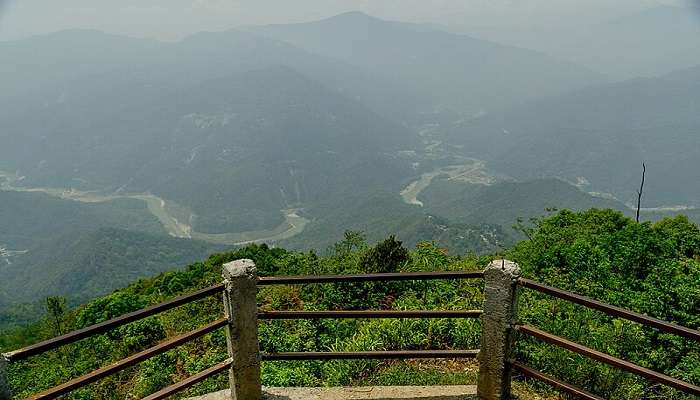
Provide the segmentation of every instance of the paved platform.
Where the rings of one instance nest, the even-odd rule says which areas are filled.
[[[343,388],[339,387],[329,388],[264,388],[265,400],[400,400],[404,399],[425,400],[469,400],[476,399],[476,386],[375,386],[373,387],[361,387]],[[230,391],[227,390],[196,397],[188,400],[230,400]]]

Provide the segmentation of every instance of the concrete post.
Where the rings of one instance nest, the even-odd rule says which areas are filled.
[[[481,347],[479,356],[480,366],[477,391],[479,399],[488,400],[504,400],[510,398],[511,375],[511,369],[508,363],[513,349],[515,331],[514,327],[517,317],[517,279],[520,275],[520,269],[516,263],[505,260],[496,260],[489,265],[484,272],[485,285],[483,310]]]
[[[223,275],[225,287],[224,296],[224,307],[229,323],[226,330],[229,355],[233,361],[229,374],[232,400],[259,400],[262,396],[260,370],[260,358],[258,337],[256,296],[257,292],[257,274],[254,261],[246,259],[241,259],[223,265]]]
[[[12,396],[10,388],[9,381],[7,374],[7,366],[8,362],[1,353],[0,356],[0,400],[11,400]]]

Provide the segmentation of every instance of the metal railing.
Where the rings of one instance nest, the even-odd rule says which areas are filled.
[[[262,277],[258,279],[258,285],[276,285],[311,284],[366,282],[410,281],[444,280],[483,279],[483,271],[445,271],[443,272],[415,272],[333,275]],[[364,319],[445,318],[478,318],[483,314],[483,310],[460,310],[438,311],[421,310],[401,311],[386,310],[376,311],[271,311],[258,313],[258,318],[263,320],[280,319]],[[330,360],[387,359],[411,359],[474,358],[479,355],[479,350],[423,350],[405,351],[366,351],[344,352],[294,352],[261,354],[262,360],[270,361],[293,360]]]
[[[18,350],[2,354],[10,362],[14,362],[28,358],[60,347],[80,340],[85,338],[103,333],[123,325],[143,319],[188,303],[222,292],[224,288],[223,284],[217,284],[210,287],[199,290],[190,294],[185,295],[130,313],[103,322],[50,339]]]
[[[0,355],[8,362],[12,363],[53,350],[92,336],[107,332],[113,329],[157,314],[200,299],[221,293],[224,289],[224,284],[217,284],[177,298],[130,313],[51,339],[14,351]],[[105,378],[148,359],[212,332],[227,325],[227,319],[219,319],[191,332],[171,338],[157,345],[84,375],[29,397],[29,399],[53,399],[101,379]],[[212,371],[208,370],[203,372],[208,374],[203,378],[199,375],[190,378],[193,384],[211,375]],[[4,395],[0,393],[0,399]],[[163,397],[151,397],[154,399]]]
[[[226,292],[226,283],[220,283],[182,296],[32,345],[0,355],[7,363],[14,363],[111,330],[207,297]],[[28,399],[53,399],[90,384],[226,326],[230,324],[229,318],[222,318],[190,332],[168,339],[157,345],[79,377],[31,396]],[[302,276],[256,277],[256,285],[337,283],[344,282],[411,281],[443,279],[474,279],[483,278],[483,271],[455,271],[451,272],[426,272]],[[364,311],[269,311],[256,313],[259,320],[281,320],[343,318],[372,319],[377,318],[479,318],[482,310],[410,311],[368,310]],[[422,359],[429,358],[475,358],[479,350],[424,350],[420,351],[331,352],[317,352],[260,354],[260,359],[267,361],[292,360]],[[148,396],[144,400],[164,399],[207,379],[235,367],[231,358]],[[1,392],[0,400],[5,400]]]
[[[700,387],[691,383],[680,380],[590,348],[527,325],[516,325],[515,330],[524,335],[532,337],[552,345],[557,346],[592,359],[670,387],[689,394],[700,396]],[[639,323],[667,333],[675,334],[700,343],[700,331],[688,328],[594,300],[590,298],[539,283],[523,278],[519,278],[516,283],[523,287],[596,310],[611,316],[618,317]],[[585,399],[598,400],[602,398],[560,381],[515,360],[511,360],[512,367],[527,376],[540,380],[574,396]]]

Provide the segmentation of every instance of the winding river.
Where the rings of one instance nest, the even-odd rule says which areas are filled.
[[[150,213],[157,218],[167,233],[174,237],[195,239],[223,245],[243,245],[261,242],[270,242],[290,238],[302,232],[310,221],[298,214],[299,209],[285,209],[281,211],[285,219],[281,224],[271,229],[214,234],[195,231],[189,224],[179,220],[168,211],[168,201],[150,193],[118,194],[106,194],[95,191],[81,191],[73,189],[60,188],[15,186],[16,182],[21,181],[21,177],[0,170],[0,190],[5,191],[28,192],[35,192],[44,193],[57,198],[87,203],[94,203],[105,202],[120,199],[134,199],[144,201]]]

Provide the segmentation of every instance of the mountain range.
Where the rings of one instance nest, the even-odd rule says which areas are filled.
[[[125,37],[93,31],[66,31],[0,44],[0,203],[0,279],[7,283],[0,294],[0,308],[53,295],[67,296],[76,304],[135,279],[176,267],[217,249],[259,242],[322,251],[343,238],[344,230],[363,231],[370,243],[394,233],[409,246],[431,239],[454,253],[498,251],[523,237],[513,226],[555,208],[613,208],[629,212],[645,161],[648,168],[644,207],[672,205],[700,206],[698,188],[700,73],[698,66],[655,77],[611,81],[610,76],[565,59],[426,26],[378,19],[361,13],[348,13],[320,21],[196,34],[176,43]]]
[[[549,176],[556,176],[579,185],[587,191],[605,193],[625,203],[635,204],[642,172],[642,162],[647,164],[647,180],[644,196],[646,207],[678,204],[697,207],[700,196],[700,172],[697,167],[700,154],[700,66],[655,78],[639,78],[587,88],[520,106],[503,113],[460,123],[452,128],[451,140],[464,146],[468,154],[487,159],[490,166],[519,179],[530,179]]]

